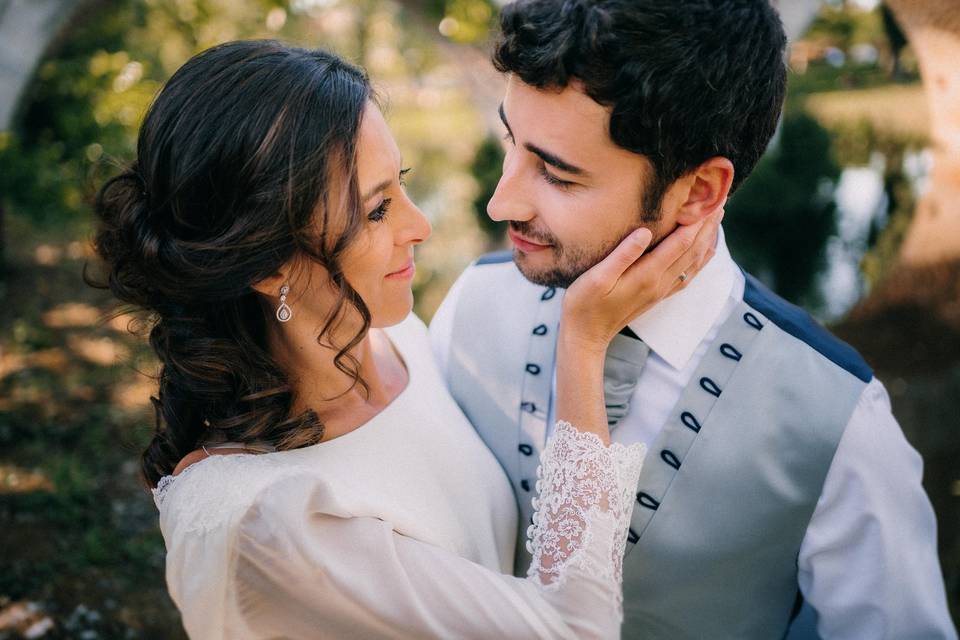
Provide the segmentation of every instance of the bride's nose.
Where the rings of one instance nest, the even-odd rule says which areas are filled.
[[[401,211],[402,222],[397,232],[396,244],[401,245],[422,243],[432,234],[432,228],[430,222],[419,208],[408,199],[405,198]]]

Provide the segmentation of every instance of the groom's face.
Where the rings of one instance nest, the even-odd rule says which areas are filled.
[[[514,259],[522,274],[533,282],[546,286],[567,287],[582,273],[604,258],[630,232],[642,226],[650,228],[656,242],[675,225],[667,210],[644,211],[642,205],[644,192],[652,174],[652,166],[646,158],[616,146],[609,134],[610,110],[589,98],[575,82],[562,91],[536,89],[511,75],[501,109],[501,115],[507,131],[503,175],[488,206],[488,213],[493,220],[510,222],[508,232],[514,247]]]

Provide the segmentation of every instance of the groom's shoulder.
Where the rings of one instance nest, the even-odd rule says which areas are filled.
[[[836,366],[864,382],[870,382],[873,377],[872,369],[858,352],[848,344],[832,334],[805,310],[785,300],[773,292],[751,275],[745,273],[744,303],[758,312],[784,332],[818,353]]]
[[[509,249],[485,254],[475,260],[472,266],[478,267],[483,266],[509,263],[513,263],[513,254]]]
[[[471,289],[479,288],[487,291],[492,288],[502,293],[518,293],[527,289],[537,287],[525,278],[515,264],[512,251],[506,250],[484,254],[474,260],[464,271],[464,286]]]

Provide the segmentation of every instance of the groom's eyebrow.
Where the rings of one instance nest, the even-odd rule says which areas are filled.
[[[546,163],[566,173],[586,178],[590,175],[587,171],[562,159],[558,156],[539,147],[528,142],[523,145],[527,150],[541,158]],[[507,120],[502,103],[501,103],[498,110],[501,119],[512,139],[513,137],[513,132]]]

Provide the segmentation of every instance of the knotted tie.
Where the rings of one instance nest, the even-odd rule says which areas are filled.
[[[630,399],[636,387],[638,378],[650,351],[649,347],[627,327],[613,338],[608,348],[604,364],[604,394],[609,427],[612,431],[617,424],[628,412]]]

